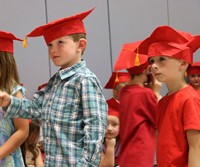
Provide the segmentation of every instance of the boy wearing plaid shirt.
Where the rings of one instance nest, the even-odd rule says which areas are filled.
[[[100,83],[96,76],[86,67],[86,62],[82,59],[82,55],[86,47],[86,33],[83,22],[82,20],[93,11],[94,9],[69,17],[57,20],[37,28],[27,35],[27,37],[44,36],[44,38],[48,47],[49,56],[55,65],[60,67],[59,71],[49,80],[46,86],[34,94],[33,100],[20,100],[10,96],[3,92],[0,101],[2,106],[7,107],[6,117],[14,117],[14,116],[33,119],[40,117],[42,122],[45,154],[45,167],[55,166],[82,167],[86,166],[97,167],[99,164],[101,155],[102,145],[105,134],[107,122],[107,106]]]

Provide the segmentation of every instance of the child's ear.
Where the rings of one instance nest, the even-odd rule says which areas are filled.
[[[86,48],[87,44],[87,40],[83,38],[82,37],[79,41],[79,48],[77,49],[80,51],[84,51]],[[80,49],[81,50],[79,50],[79,49]]]
[[[182,61],[181,64],[181,68],[187,70],[187,69],[189,65],[190,64],[184,61]]]

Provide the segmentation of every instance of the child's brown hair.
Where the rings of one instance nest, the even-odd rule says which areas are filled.
[[[25,159],[26,153],[26,147],[33,155],[33,160],[34,162],[39,154],[38,150],[36,149],[38,142],[40,134],[40,121],[38,120],[32,120],[29,125],[29,135],[25,142],[22,145],[22,151],[24,159],[25,161],[26,157]]]
[[[0,82],[1,80],[0,86],[0,90],[4,90],[8,93],[10,94],[12,92],[12,88],[19,84],[19,79],[17,67],[15,60],[13,56],[13,53],[8,52],[4,51],[0,51]]]
[[[73,37],[71,38],[75,41],[73,42],[77,42],[82,38],[86,40],[86,34],[82,33],[78,33],[69,35],[71,37]],[[84,54],[85,48],[82,52],[82,56]]]

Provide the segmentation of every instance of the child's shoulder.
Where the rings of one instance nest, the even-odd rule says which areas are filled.
[[[121,92],[122,92],[123,95],[124,91],[126,95],[127,93],[131,95],[134,95],[134,98],[138,98],[142,97],[143,99],[146,98],[144,99],[149,98],[156,98],[154,93],[152,89],[145,87],[144,87],[137,85],[126,85],[126,86],[122,88]]]
[[[161,100],[162,103],[165,103],[170,101],[170,102],[174,101],[173,102],[180,106],[186,103],[187,102],[196,103],[200,103],[200,97],[196,90],[189,85],[174,93],[173,94],[164,96]]]
[[[17,85],[13,87],[11,95],[12,94],[13,95],[20,91],[21,91],[21,92],[24,96],[26,92],[26,89],[21,85]]]
[[[140,87],[140,93],[146,95],[144,94],[149,95],[154,95],[153,90],[151,88],[145,87]]]
[[[97,77],[94,73],[95,72],[93,72],[88,68],[87,67],[83,69],[76,72],[75,76],[79,78],[81,80],[86,80],[84,79],[88,80],[92,80],[99,81]]]
[[[189,85],[185,87],[186,88],[180,89],[182,90],[178,92],[179,97],[181,97],[186,99],[195,98],[199,98],[200,100],[200,97],[196,90],[191,86]]]

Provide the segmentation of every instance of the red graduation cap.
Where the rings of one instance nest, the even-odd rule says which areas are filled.
[[[200,62],[195,62],[191,65],[190,65],[187,71],[188,76],[189,75],[194,74],[200,74]]]
[[[85,12],[68,17],[56,20],[42,26],[38,27],[28,34],[25,39],[23,43],[23,46],[26,47],[26,39],[27,37],[31,37],[44,36],[44,38],[47,44],[53,40],[63,36],[66,36],[71,34],[82,33],[86,34],[86,31],[84,26],[83,19],[87,17],[94,9],[94,8],[90,10]]]
[[[193,52],[194,52],[199,48],[200,42],[200,36],[193,36],[193,35],[186,32],[174,30],[174,29],[168,26],[159,26],[153,31],[151,35],[142,42],[139,46],[139,53],[146,54],[151,57],[154,56],[161,56],[159,55],[171,56],[178,59],[181,59],[189,63],[192,63],[193,56]]]
[[[14,52],[14,49],[13,40],[23,41],[22,40],[16,37],[16,36],[9,32],[3,31],[0,30],[0,51],[4,51],[12,53]]]
[[[105,86],[104,88],[109,89],[115,89],[117,85],[123,82],[128,82],[131,78],[130,74],[126,72],[112,72],[112,74],[109,80]]]
[[[117,60],[114,66],[114,70],[116,71],[124,69],[127,69],[130,74],[139,74],[141,73],[147,68],[148,64],[147,59],[148,59],[147,55],[142,54],[138,54],[138,47],[141,43],[143,41],[138,41],[136,42],[129,43],[123,44],[123,45]],[[137,50],[136,52],[134,51]]]
[[[119,118],[119,102],[113,98],[110,99],[106,101],[108,105],[108,115],[113,116],[115,116]]]

